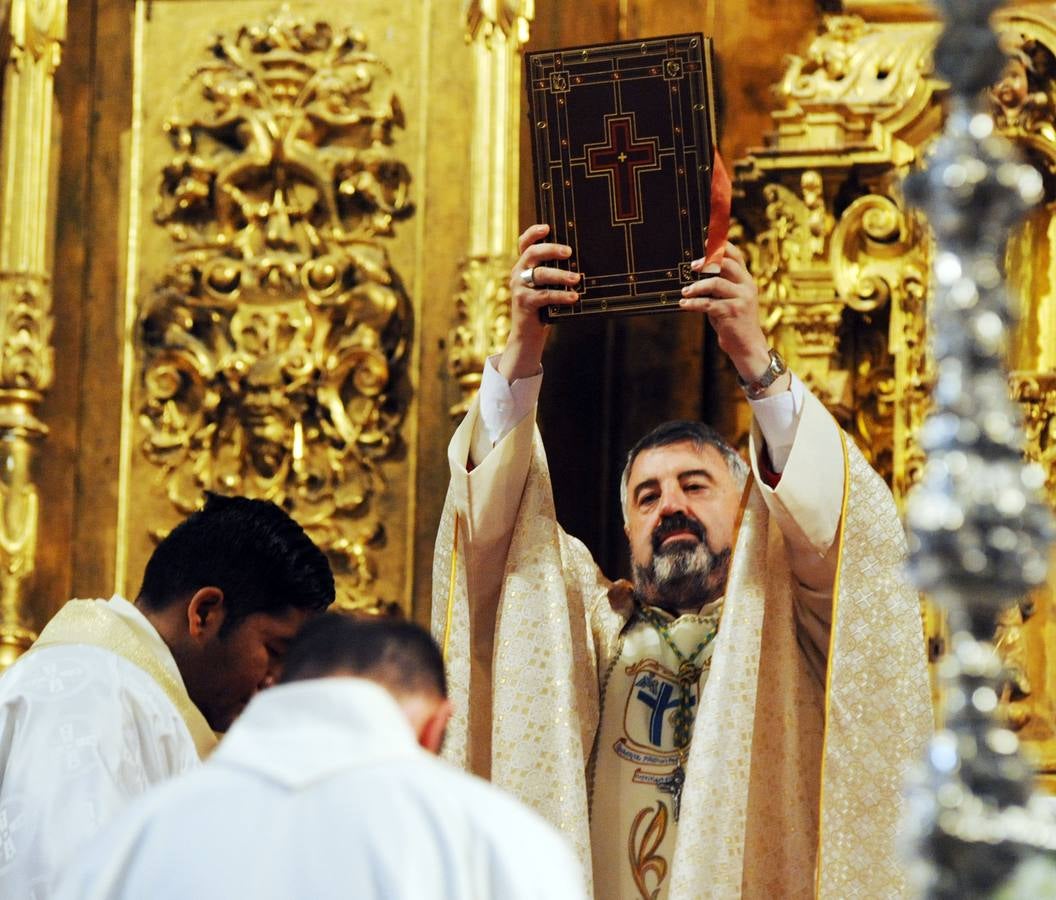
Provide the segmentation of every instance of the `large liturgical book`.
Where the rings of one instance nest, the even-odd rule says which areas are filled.
[[[548,321],[601,313],[655,312],[678,309],[681,288],[698,278],[690,269],[690,261],[705,255],[710,212],[715,133],[710,41],[697,33],[634,41],[529,53],[526,62],[538,220],[552,225],[550,239],[573,247],[572,259],[553,264],[582,272],[581,300],[573,306],[549,306],[543,314]]]

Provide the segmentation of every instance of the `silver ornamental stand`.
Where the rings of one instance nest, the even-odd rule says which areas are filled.
[[[929,321],[938,371],[933,408],[921,435],[928,461],[920,484],[908,501],[912,573],[917,585],[947,610],[951,633],[950,652],[942,664],[946,725],[930,744],[926,762],[911,784],[909,809],[913,880],[923,896],[935,898],[1056,896],[1056,825],[1033,793],[1031,768],[1021,755],[1016,736],[996,717],[1002,669],[991,643],[998,613],[1045,580],[1052,526],[1050,512],[1042,494],[1043,472],[1023,462],[1019,413],[1011,400],[1003,364],[1011,317],[1001,269],[1008,230],[1043,195],[1040,174],[1018,160],[1010,144],[996,134],[980,95],[1000,77],[1005,61],[988,19],[1001,0],[940,0],[947,24],[935,50],[936,69],[952,87],[947,126],[926,169],[907,178],[906,198],[924,209],[935,235],[934,292]]]

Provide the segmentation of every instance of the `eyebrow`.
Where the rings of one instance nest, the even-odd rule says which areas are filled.
[[[683,471],[678,473],[677,478],[681,482],[685,479],[695,477],[703,477],[713,484],[715,483],[715,479],[712,473],[705,469],[693,469]],[[647,488],[654,487],[659,485],[659,479],[653,478],[644,481],[635,486],[632,492],[633,499],[637,504],[641,492]]]

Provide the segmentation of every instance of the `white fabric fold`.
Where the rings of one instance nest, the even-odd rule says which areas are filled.
[[[204,767],[141,798],[85,849],[67,869],[55,900],[229,900],[233,898],[330,900],[404,898],[419,900],[583,900],[583,877],[574,855],[554,829],[500,790],[458,770],[420,748],[402,710],[390,694],[375,683],[351,677],[333,677],[281,685],[257,694]]]

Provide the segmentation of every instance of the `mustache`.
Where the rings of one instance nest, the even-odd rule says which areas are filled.
[[[652,533],[651,540],[654,553],[661,553],[663,541],[672,534],[682,531],[687,531],[694,535],[701,543],[706,543],[706,529],[696,520],[690,518],[682,513],[673,513],[660,521]]]

